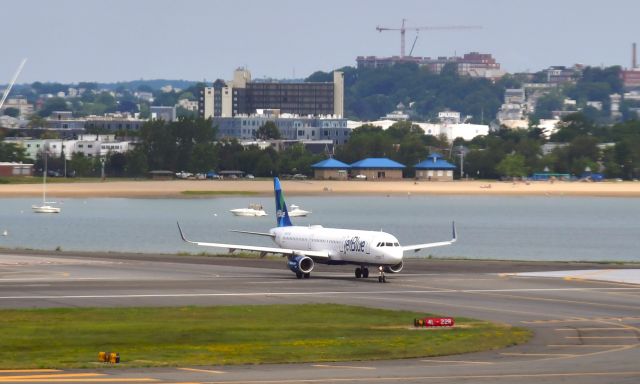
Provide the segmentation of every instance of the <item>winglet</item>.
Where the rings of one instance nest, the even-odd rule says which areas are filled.
[[[187,240],[180,226],[179,222],[177,222],[177,224],[179,231],[181,237],[183,241],[191,243],[188,239]]]
[[[453,243],[456,242],[457,238],[457,234],[456,230],[455,221],[452,221],[452,238],[451,242]]]

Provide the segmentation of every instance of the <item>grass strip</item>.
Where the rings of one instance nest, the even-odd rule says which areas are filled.
[[[526,329],[456,317],[456,326],[451,329],[413,329],[413,319],[427,314],[331,304],[306,304],[302,305],[226,306],[206,307],[67,308],[0,310],[0,369],[47,368],[96,368],[99,351],[121,353],[121,367],[214,365],[340,361],[391,359],[448,355],[500,348],[526,342],[532,334]]]

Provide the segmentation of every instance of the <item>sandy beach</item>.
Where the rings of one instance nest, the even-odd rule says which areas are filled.
[[[371,195],[402,194],[479,195],[526,195],[640,197],[640,182],[531,182],[462,181],[446,182],[434,182],[407,180],[397,181],[341,181],[308,180],[304,181],[282,181],[286,195],[319,195],[342,194]],[[123,181],[110,180],[99,182],[55,183],[47,184],[47,196],[54,197],[188,197],[193,196],[212,197],[241,192],[269,195],[273,192],[273,184],[271,180],[217,180]],[[42,184],[0,184],[0,197],[27,197],[40,196],[42,192]],[[202,195],[184,195],[184,191],[202,191]]]

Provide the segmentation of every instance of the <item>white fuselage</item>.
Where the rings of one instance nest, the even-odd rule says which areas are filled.
[[[287,227],[279,227],[271,229],[270,233],[275,236],[273,240],[278,246],[283,248],[327,252],[329,256],[328,263],[343,263],[366,265],[396,265],[402,261],[403,251],[398,241],[394,236],[384,232],[344,229],[332,228],[325,228],[321,226],[289,226]]]

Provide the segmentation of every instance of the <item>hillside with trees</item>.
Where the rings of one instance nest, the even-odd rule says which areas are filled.
[[[492,120],[502,103],[505,88],[519,87],[520,83],[509,75],[494,83],[487,79],[472,78],[467,76],[459,76],[455,64],[446,65],[441,74],[434,73],[413,63],[406,63],[378,69],[345,67],[338,70],[345,72],[345,114],[349,119],[376,120],[394,110],[399,103],[410,106],[416,120],[428,120],[436,118],[438,112],[448,109],[459,111],[463,116],[472,115],[472,121],[478,123]],[[332,73],[316,72],[305,81],[333,81]]]

